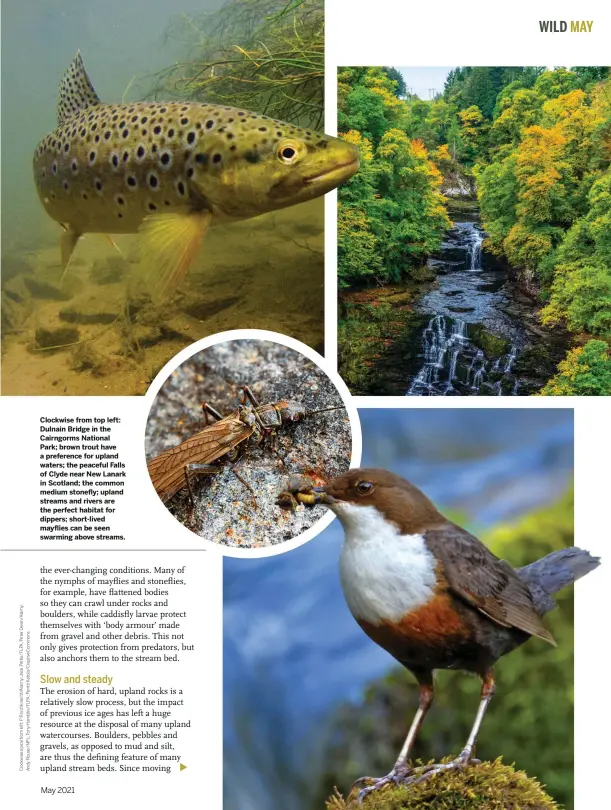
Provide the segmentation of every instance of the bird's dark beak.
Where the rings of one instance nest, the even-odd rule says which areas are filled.
[[[312,487],[312,492],[316,493],[316,497],[317,503],[328,504],[337,503],[336,499],[332,496],[326,491],[325,487]]]

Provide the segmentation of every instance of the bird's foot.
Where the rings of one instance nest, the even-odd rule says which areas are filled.
[[[481,760],[472,757],[473,751],[468,747],[463,750],[459,756],[450,762],[430,764],[418,769],[417,773],[409,777],[401,782],[405,786],[416,785],[436,774],[453,770],[461,770],[470,765],[480,764]]]
[[[383,777],[377,778],[368,776],[357,779],[353,784],[353,788],[363,782],[370,782],[370,784],[360,790],[357,797],[357,803],[360,805],[365,797],[373,792],[391,784],[399,785],[404,784],[412,772],[412,769],[407,765],[403,763],[394,767],[390,773]]]

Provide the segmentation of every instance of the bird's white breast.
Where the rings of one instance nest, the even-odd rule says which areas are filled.
[[[338,502],[333,508],[342,523],[345,533],[345,541],[340,558],[340,580],[349,609],[355,618],[377,625],[384,621],[398,621],[404,616],[429,602],[434,596],[436,581],[435,572],[436,560],[420,534],[405,535],[393,524],[385,520],[382,514],[373,506],[359,506],[345,502]]]

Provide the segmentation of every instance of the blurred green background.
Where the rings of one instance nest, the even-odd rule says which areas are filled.
[[[413,677],[365,636],[347,611],[338,581],[337,560],[344,535],[336,520],[327,530],[302,548],[265,560],[225,560],[225,810],[320,810],[336,784],[344,794],[357,776],[386,774],[395,761],[417,705],[418,691]],[[478,535],[498,555],[517,567],[573,543],[572,455],[573,440],[572,411],[563,409],[373,410],[360,410],[363,428],[364,464],[389,467],[421,487],[444,513]],[[502,757],[541,781],[552,796],[568,810],[573,807],[573,591],[571,587],[558,596],[558,608],[545,619],[559,645],[556,649],[535,638],[497,664],[497,692],[484,721],[477,753],[482,760]],[[460,752],[477,711],[480,679],[461,673],[440,672],[437,677],[436,700],[424,724],[414,755],[426,760]]]

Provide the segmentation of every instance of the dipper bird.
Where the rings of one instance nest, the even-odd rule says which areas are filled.
[[[358,799],[390,783],[413,784],[441,771],[465,767],[471,759],[484,715],[496,688],[492,666],[501,657],[535,636],[556,646],[541,617],[556,606],[552,595],[598,566],[600,560],[575,547],[557,551],[518,570],[496,556],[474,536],[445,518],[422,492],[402,477],[386,470],[361,468],[348,471],[323,487],[314,488],[318,502],[324,503],[339,516],[346,536],[340,559],[340,579],[349,610],[365,633],[415,675],[420,687],[419,706],[398,758],[391,772],[360,791]],[[438,669],[456,669],[474,673],[482,679],[481,700],[470,735],[460,755],[449,763],[427,766],[414,776],[407,764],[411,748],[434,696],[433,672]]]
[[[64,227],[61,243],[62,266],[66,267],[80,235],[87,233],[142,233],[142,261],[150,274],[156,274],[158,297],[168,294],[181,282],[209,226],[218,222],[245,219],[318,197],[351,177],[359,167],[359,151],[349,143],[262,115],[229,106],[195,102],[145,102],[102,104],[86,72],[81,55],[78,51],[60,83],[57,128],[43,139],[36,148],[33,167],[37,191],[47,213]]]

